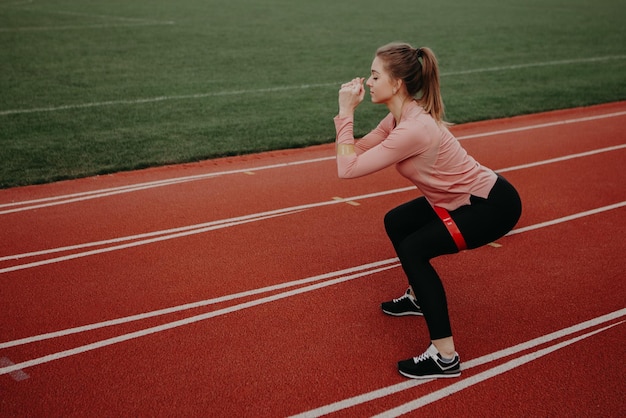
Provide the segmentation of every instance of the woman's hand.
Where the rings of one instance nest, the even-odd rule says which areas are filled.
[[[357,106],[362,102],[365,93],[364,82],[364,78],[358,78],[354,79],[347,83],[343,83],[339,91],[339,117],[343,117],[352,116]]]

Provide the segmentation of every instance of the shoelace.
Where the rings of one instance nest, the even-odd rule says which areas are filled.
[[[397,303],[403,300],[412,297],[408,294],[405,294],[399,298],[394,298],[393,301],[395,303]]]
[[[419,309],[421,309],[419,305],[418,305],[413,297],[409,294],[404,294],[402,297],[393,299],[393,303],[398,303],[405,299],[409,299],[411,303]]]
[[[408,299],[412,302],[413,302],[413,296],[407,293],[405,293],[405,294],[396,299],[393,300],[393,303],[397,303],[401,301],[401,300]]]
[[[427,360],[431,357],[430,356],[428,352],[425,352],[420,355],[416,357],[413,358],[414,363],[416,363]]]

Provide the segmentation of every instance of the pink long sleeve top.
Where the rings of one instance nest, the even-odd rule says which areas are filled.
[[[410,180],[424,195],[431,205],[453,210],[470,203],[471,194],[486,199],[497,179],[497,175],[491,170],[481,165],[464,150],[458,141],[444,125],[437,122],[414,101],[404,107],[400,120],[397,126],[391,113],[384,118],[375,129],[361,139],[355,141],[353,134],[353,117],[335,117],[336,137],[336,144],[353,145],[355,153],[338,153],[337,158],[338,174],[340,178],[354,178],[373,173],[394,164],[400,174]]]

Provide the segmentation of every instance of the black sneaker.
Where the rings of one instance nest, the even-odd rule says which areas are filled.
[[[453,360],[449,363],[443,361],[441,356],[435,346],[431,344],[427,350],[422,355],[406,360],[398,362],[398,367],[399,373],[406,377],[416,379],[445,378],[458,377],[461,373],[459,356],[455,353]]]
[[[423,315],[420,307],[417,303],[415,298],[410,294],[410,287],[403,296],[388,302],[382,302],[381,307],[383,312],[389,315],[395,316],[418,315]]]

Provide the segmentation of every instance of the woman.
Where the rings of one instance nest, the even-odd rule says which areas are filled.
[[[356,178],[395,165],[399,173],[414,183],[423,195],[392,210],[384,217],[385,228],[409,281],[409,288],[402,297],[382,304],[382,310],[389,315],[424,315],[432,342],[422,355],[397,363],[399,372],[409,378],[455,377],[460,375],[460,361],[453,340],[444,288],[437,273],[429,263],[432,258],[482,246],[502,237],[514,227],[521,214],[521,201],[514,187],[501,176],[481,165],[468,155],[448,129],[443,119],[444,108],[439,85],[439,72],[436,57],[430,49],[425,47],[416,49],[405,43],[392,43],[379,48],[372,63],[370,76],[367,81],[373,103],[386,105],[390,112],[373,131],[356,142],[353,136],[353,113],[365,97],[364,78],[356,78],[342,85],[339,91],[339,114],[335,117],[338,175],[342,178]]]

